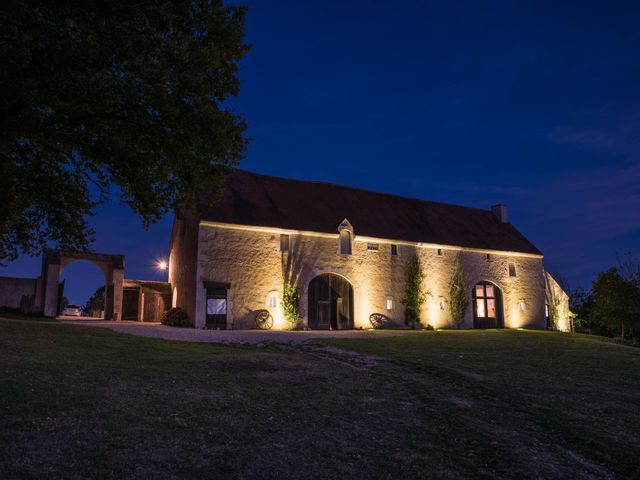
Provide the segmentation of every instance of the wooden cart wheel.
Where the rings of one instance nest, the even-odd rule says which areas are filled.
[[[260,310],[256,315],[255,322],[257,329],[268,330],[273,327],[273,318],[271,314],[270,314],[268,310]]]
[[[389,318],[382,314],[378,313],[372,313],[369,318],[369,320],[373,328],[376,329],[382,328],[385,326],[389,323]]]

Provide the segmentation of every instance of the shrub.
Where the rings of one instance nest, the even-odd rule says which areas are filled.
[[[413,329],[420,325],[420,314],[422,307],[426,301],[428,292],[424,292],[423,287],[424,275],[422,271],[420,262],[418,257],[415,255],[408,265],[405,275],[405,283],[402,303],[404,307],[405,323]]]
[[[190,321],[186,312],[180,308],[171,308],[164,313],[161,319],[161,324],[176,327],[191,327],[192,325]]]
[[[469,301],[467,295],[467,290],[464,276],[464,272],[460,263],[459,259],[457,259],[455,265],[453,274],[450,283],[450,301],[451,317],[454,324],[457,328],[461,328],[464,321],[464,316],[468,307]]]
[[[298,328],[302,319],[299,310],[299,299],[297,285],[287,281],[284,284],[282,305],[285,319],[290,322],[290,327],[292,331]]]

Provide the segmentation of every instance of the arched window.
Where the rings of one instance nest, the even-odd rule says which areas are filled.
[[[353,227],[347,219],[345,218],[338,227],[340,247],[340,254],[345,255],[352,255],[352,241],[354,233]]]
[[[473,296],[473,304],[474,328],[503,328],[501,293],[499,288],[488,282],[482,282],[474,285]]]
[[[340,233],[340,253],[344,255],[350,255],[352,252],[352,240],[351,233],[348,229],[343,229]]]

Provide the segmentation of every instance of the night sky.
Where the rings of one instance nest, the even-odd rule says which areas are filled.
[[[274,175],[331,182],[414,197],[484,208],[501,201],[509,205],[510,220],[545,254],[546,268],[567,278],[572,287],[588,287],[597,272],[612,266],[625,251],[640,254],[640,25],[640,2],[581,2],[326,1],[269,1],[250,1],[246,40],[254,47],[241,66],[242,92],[230,106],[245,115],[252,140],[243,168]],[[96,251],[125,254],[127,278],[161,279],[164,275],[154,270],[155,260],[168,255],[170,216],[146,231],[127,207],[111,204],[100,209],[92,222],[97,231]],[[103,281],[97,267],[81,261],[69,267],[66,294],[72,302],[83,302]],[[41,259],[25,257],[0,270],[0,275],[37,276]]]

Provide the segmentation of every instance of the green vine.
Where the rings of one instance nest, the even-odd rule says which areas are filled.
[[[420,325],[420,314],[422,306],[426,302],[427,294],[423,290],[423,282],[425,277],[422,271],[420,262],[418,257],[414,256],[412,260],[410,261],[406,271],[404,293],[402,303],[404,307],[405,323],[413,328]]]
[[[299,311],[299,298],[297,285],[287,281],[284,284],[282,304],[285,319],[290,322],[291,331],[297,329],[302,318]]]
[[[556,296],[557,295],[552,294],[551,311],[551,319],[552,329],[557,330],[558,328],[558,321],[560,317],[560,311],[561,299]]]
[[[454,271],[450,283],[450,306],[452,321],[457,328],[461,328],[469,302],[467,294],[467,290],[464,278],[464,272],[458,259],[454,266]]]

